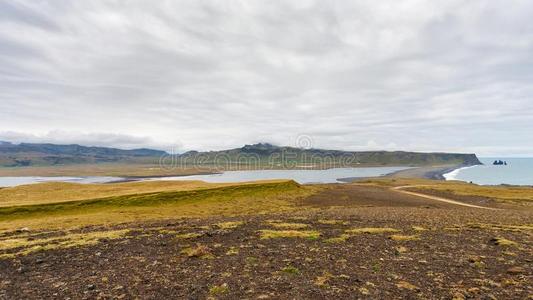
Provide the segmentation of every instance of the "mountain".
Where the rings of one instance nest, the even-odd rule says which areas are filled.
[[[88,147],[75,144],[65,145],[26,143],[16,144],[0,141],[0,166],[13,167],[19,166],[42,165],[57,165],[83,163],[122,162],[157,162],[160,157],[167,152],[157,150],[147,149],[140,149],[126,150],[104,147]]]
[[[482,164],[475,154],[447,153],[425,153],[398,151],[391,152],[385,151],[364,151],[360,152],[317,149],[306,149],[290,147],[281,147],[266,143],[260,143],[229,150],[204,152],[190,151],[179,156],[181,164],[206,164],[223,165],[232,164],[237,167],[244,165],[256,165],[260,167],[270,166],[275,167],[304,167],[365,166],[412,166],[435,165],[477,165]]]
[[[311,168],[315,167],[319,168],[361,166],[412,166],[435,165],[474,165],[481,164],[475,154],[443,153],[424,153],[397,151],[392,152],[382,151],[367,151],[359,152],[317,149],[306,149],[291,147],[281,147],[266,143],[259,143],[229,150],[204,152],[190,151],[177,156],[177,163],[184,166],[212,166],[224,168]],[[161,157],[168,157],[167,152],[149,149],[140,149],[126,150],[104,147],[90,147],[73,144],[65,145],[27,143],[15,144],[0,141],[0,166],[8,167],[27,166],[41,166],[113,162],[133,164],[138,163],[158,163]]]

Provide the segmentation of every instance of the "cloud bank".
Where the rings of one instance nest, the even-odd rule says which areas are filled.
[[[298,135],[312,136],[315,147],[354,150],[397,150],[475,152],[481,155],[533,155],[533,84],[533,2],[524,0],[506,1],[208,1],[134,1],[5,1],[0,4],[0,139],[81,143],[132,148],[146,146],[200,150],[221,149],[262,141],[291,146]]]

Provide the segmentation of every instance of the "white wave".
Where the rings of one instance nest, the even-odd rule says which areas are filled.
[[[456,169],[448,173],[443,174],[443,177],[447,180],[458,180],[457,177],[460,173],[463,170],[473,168],[478,166],[466,166],[468,167],[464,167]]]

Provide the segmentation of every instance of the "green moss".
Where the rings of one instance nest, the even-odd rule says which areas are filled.
[[[333,219],[334,220],[322,219],[317,221],[319,222],[318,223],[326,225],[347,225],[350,223],[346,221]]]
[[[240,221],[235,221],[231,222],[223,222],[215,224],[218,227],[222,229],[234,229],[240,226],[244,225],[244,222]]]
[[[303,230],[260,230],[260,237],[261,239],[284,238],[297,238],[318,239],[321,235],[319,231]]]
[[[176,238],[181,239],[192,239],[197,238],[202,236],[202,234],[196,233],[186,233],[182,234],[178,234],[177,233]]]
[[[389,239],[396,241],[410,241],[417,240],[421,239],[417,236],[415,235],[392,235],[388,237],[390,238]]]
[[[239,250],[235,247],[230,247],[228,251],[227,250],[226,255],[237,255],[239,254]]]
[[[287,266],[282,269],[282,272],[289,274],[296,275],[300,273],[300,270],[298,268],[291,266]]]
[[[1,254],[0,256],[5,258],[28,254],[40,251],[69,248],[81,246],[93,245],[98,243],[101,239],[116,239],[124,237],[130,230],[115,230],[113,231],[105,231],[71,234],[61,236],[42,239],[34,239],[30,237],[26,238],[10,239],[0,241],[0,251],[17,250],[12,253]]]
[[[284,222],[279,223],[275,222],[277,223],[271,222],[273,223],[268,223],[270,226],[281,229],[296,229],[294,230],[300,229],[304,229],[309,227],[309,225],[301,223],[282,223]]]
[[[326,239],[325,242],[330,243],[342,243],[347,241],[350,236],[351,235],[345,234],[343,234],[337,237]]]
[[[227,293],[229,290],[229,288],[227,284],[225,282],[224,284],[216,286],[213,286],[209,288],[209,294],[214,296],[219,295],[221,295]]]

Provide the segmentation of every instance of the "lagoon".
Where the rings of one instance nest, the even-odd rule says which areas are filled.
[[[231,171],[223,172],[218,174],[202,175],[180,176],[148,178],[138,178],[132,179],[116,177],[0,177],[0,187],[11,187],[20,185],[50,182],[95,183],[107,183],[118,182],[126,180],[141,181],[168,180],[172,181],[179,180],[198,180],[215,183],[243,182],[261,180],[286,179],[291,179],[301,184],[322,183],[338,183],[340,178],[365,177],[373,177],[385,175],[409,168],[407,167],[369,167],[365,168],[337,168],[321,170],[259,170]]]

